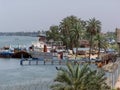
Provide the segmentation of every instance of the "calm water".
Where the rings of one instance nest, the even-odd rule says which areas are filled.
[[[56,70],[54,65],[41,65],[21,66],[20,64],[20,60],[18,59],[8,59],[0,58],[0,90],[49,90],[49,86],[51,83],[53,79],[56,74]],[[22,37],[18,36],[0,36],[0,47],[2,47],[6,45],[6,46],[9,45],[15,45],[19,44],[20,45],[24,45],[29,46],[31,43],[32,42],[37,40],[39,38],[35,37],[28,37],[20,36]]]
[[[34,37],[22,36],[0,36],[0,47],[12,45],[10,46],[16,46],[21,45],[28,46],[33,42],[38,40],[38,37]]]

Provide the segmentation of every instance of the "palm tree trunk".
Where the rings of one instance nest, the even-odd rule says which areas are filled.
[[[90,64],[90,59],[92,47],[92,33],[90,36],[90,44],[89,55],[89,62]]]
[[[100,39],[98,43],[98,49],[99,47],[98,52],[98,58],[100,58]]]
[[[77,57],[78,51],[78,47],[76,47],[76,53],[75,60]]]
[[[101,43],[100,38],[100,34],[98,34],[98,58],[100,58],[100,51]]]
[[[76,50],[75,60],[77,58],[78,50],[78,42],[79,41],[75,42]]]

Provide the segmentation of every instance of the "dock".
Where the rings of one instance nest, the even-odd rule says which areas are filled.
[[[44,60],[34,59],[30,58],[32,59],[21,59],[20,61],[20,65],[36,65],[45,64],[43,65],[49,64],[53,65],[55,64],[62,65],[60,64],[65,64],[69,61],[67,60],[56,60],[58,59],[54,60],[46,60],[42,59]]]
[[[85,59],[70,59],[72,60],[66,59],[43,59],[45,58],[37,59],[30,58],[28,59],[24,59],[24,58],[20,60],[20,65],[38,65],[43,64],[44,65],[48,64],[55,65],[64,65],[69,62],[71,63],[78,64],[88,63],[90,62],[83,60]]]

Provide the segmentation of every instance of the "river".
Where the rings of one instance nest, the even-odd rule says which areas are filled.
[[[20,63],[20,59],[14,59],[10,58],[4,59],[6,58],[0,58],[0,90],[50,90],[49,87],[51,85],[52,81],[54,78],[57,72],[55,68],[57,66],[55,65],[41,65],[43,64],[37,65],[29,65],[21,66]],[[37,39],[38,41],[38,37],[34,37],[20,36],[0,36],[0,47],[7,46],[11,45],[11,46],[15,45],[19,45],[30,46],[32,42],[36,41]]]

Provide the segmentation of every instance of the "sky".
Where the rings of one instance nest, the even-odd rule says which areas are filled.
[[[59,24],[65,17],[73,15],[84,20],[88,20],[94,17],[98,20],[100,20],[102,24],[102,32],[115,31],[116,28],[120,28],[120,0],[0,0],[0,32],[22,32],[20,31],[28,32],[46,30],[44,31],[49,30],[49,27],[53,25],[59,25]]]

